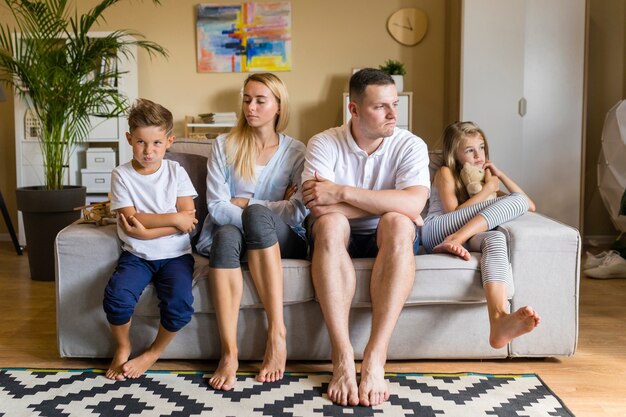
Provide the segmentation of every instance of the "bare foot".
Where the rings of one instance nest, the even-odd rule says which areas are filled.
[[[266,345],[266,349],[263,362],[259,374],[256,379],[258,382],[274,382],[283,378],[286,362],[287,353],[286,344],[286,332],[284,328],[279,332],[272,332],[272,334],[268,333],[268,337]]]
[[[105,374],[105,377],[112,380],[116,380],[120,381],[125,379],[123,371],[122,366],[127,362],[130,355],[130,349],[126,349],[118,348],[115,353],[111,364]]]
[[[351,352],[336,360],[333,360],[333,375],[328,387],[328,397],[333,403],[345,406],[355,406],[359,404],[358,391],[356,376],[356,370],[354,360],[354,356]]]
[[[139,377],[145,373],[158,359],[158,355],[148,350],[139,356],[131,360],[126,362],[122,367],[123,372],[124,376],[128,378],[135,379]]]
[[[455,241],[445,241],[438,245],[433,248],[433,253],[448,253],[459,257],[465,260],[469,260],[471,257],[470,253],[459,243]]]
[[[363,406],[376,406],[383,403],[389,399],[389,392],[388,385],[384,377],[384,362],[380,364],[373,361],[364,359],[361,368],[361,380],[359,386],[359,403]]]
[[[218,367],[209,380],[209,385],[216,390],[228,391],[232,389],[236,380],[236,372],[238,368],[238,360],[236,356],[225,355],[220,360]]]
[[[530,306],[525,306],[510,314],[503,314],[492,322],[490,327],[490,345],[494,348],[501,348],[515,338],[532,331],[540,324],[541,318]]]

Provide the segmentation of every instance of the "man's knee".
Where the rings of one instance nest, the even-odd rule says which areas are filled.
[[[349,238],[350,230],[350,225],[348,219],[343,215],[339,213],[328,213],[316,219],[312,227],[313,238],[315,242],[329,242],[340,241],[347,245],[347,239]]]
[[[381,216],[378,227],[379,246],[387,242],[408,242],[412,243],[415,239],[415,225],[411,219],[405,215],[399,213],[391,212]]]

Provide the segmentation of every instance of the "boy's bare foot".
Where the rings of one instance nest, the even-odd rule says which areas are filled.
[[[130,353],[130,349],[124,349],[118,348],[115,353],[113,358],[111,364],[105,374],[105,377],[112,380],[116,380],[120,381],[125,379],[124,373],[122,367],[128,360]]]
[[[329,383],[327,393],[329,398],[333,403],[345,406],[355,406],[359,404],[358,389],[356,377],[356,370],[354,360],[354,355],[351,353],[340,356],[337,360],[333,359],[333,375]]]
[[[274,332],[268,333],[268,337],[266,345],[266,349],[263,362],[259,374],[256,379],[258,382],[274,382],[283,378],[286,362],[287,353],[286,344],[286,332],[284,328],[279,332]]]
[[[135,379],[139,377],[145,373],[158,359],[159,355],[148,350],[139,356],[133,359],[126,362],[122,367],[123,372],[124,376],[128,378]]]
[[[438,245],[433,248],[433,253],[448,253],[459,257],[465,260],[469,260],[471,257],[470,253],[460,243],[453,241],[445,241]]]
[[[384,377],[385,373],[384,368],[384,361],[381,363],[370,358],[364,360],[361,367],[361,380],[358,388],[359,392],[359,401],[360,405],[370,407],[381,404],[389,399],[389,392],[388,385]]]
[[[504,314],[491,322],[490,337],[490,345],[494,348],[501,348],[515,338],[532,331],[540,324],[541,318],[530,306],[525,306],[510,314]]]
[[[226,355],[222,356],[218,365],[218,367],[209,380],[209,385],[216,390],[228,391],[232,389],[236,380],[236,372],[238,368],[238,361],[236,353],[234,356]]]

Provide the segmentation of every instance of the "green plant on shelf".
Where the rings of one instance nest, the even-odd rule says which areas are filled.
[[[404,64],[397,60],[387,59],[384,64],[379,66],[380,70],[390,75],[406,75],[406,70]]]

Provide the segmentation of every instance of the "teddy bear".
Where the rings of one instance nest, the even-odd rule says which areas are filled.
[[[481,191],[483,187],[485,178],[485,170],[468,162],[466,162],[461,170],[460,177],[470,197],[471,197]],[[497,195],[494,191],[486,200],[497,198]]]

